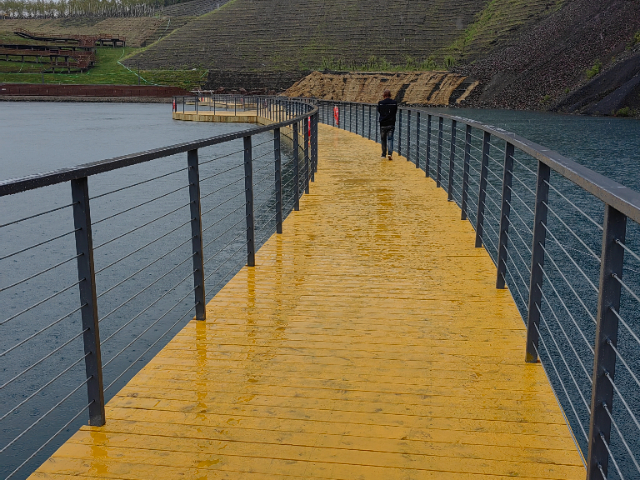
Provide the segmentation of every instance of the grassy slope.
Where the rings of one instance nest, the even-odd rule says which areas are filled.
[[[498,45],[508,40],[522,26],[536,22],[545,16],[561,8],[564,0],[490,0],[482,11],[478,13],[474,22],[466,28],[463,34],[444,50],[458,61],[463,60],[473,60],[487,54]]]
[[[120,48],[103,47],[97,49],[98,65],[85,73],[71,74],[39,74],[40,67],[30,64],[11,63],[10,67],[20,69],[22,66],[22,73],[0,73],[0,82],[9,83],[43,83],[66,84],[105,84],[138,85],[138,76],[117,63],[118,61],[140,49],[128,47]],[[200,70],[178,71],[149,71],[141,70],[140,75],[144,80],[139,83],[143,85],[150,84],[171,85],[189,89],[199,86],[207,72]],[[0,62],[0,72],[8,67],[4,62]],[[31,69],[33,73],[24,73]],[[135,66],[132,70],[136,70]]]
[[[297,3],[286,0],[234,0],[217,11],[200,17],[185,27],[177,30],[127,62],[131,65],[138,61],[147,68],[208,68],[216,70],[251,72],[279,72],[312,70],[337,63],[347,66],[364,65],[373,55],[381,65],[385,62],[393,66],[420,63],[452,43],[486,5],[488,0],[437,0],[416,2],[405,0],[309,0],[303,3]]]

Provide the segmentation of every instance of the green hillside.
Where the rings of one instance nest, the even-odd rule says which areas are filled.
[[[129,60],[131,65],[138,62],[144,69],[191,68],[207,68],[215,78],[216,72],[227,74],[231,72],[265,75],[281,73],[304,72],[329,66],[340,66],[346,69],[367,63],[374,56],[379,64],[399,65],[420,63],[437,54],[444,56],[444,49],[460,37],[486,5],[487,0],[309,0],[305,2],[291,2],[287,0],[233,0],[220,9],[198,18],[159,41]]]

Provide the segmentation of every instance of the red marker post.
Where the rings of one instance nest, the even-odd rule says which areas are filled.
[[[339,108],[338,106],[334,106],[334,115],[335,125],[338,126],[339,126]]]

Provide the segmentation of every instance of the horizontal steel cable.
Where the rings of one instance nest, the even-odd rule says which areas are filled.
[[[85,406],[77,413],[62,427],[43,444],[25,460],[14,470],[7,476],[5,480],[8,480],[16,473],[21,469],[30,461],[55,438],[61,433],[68,428],[70,424],[74,422],[77,418],[95,402],[93,399],[90,403]]]
[[[96,250],[111,243],[139,230],[161,219],[165,218],[174,213],[184,208],[190,206],[191,202],[183,205],[163,215],[143,224],[101,244],[94,246],[94,250]]]
[[[128,371],[141,359],[161,340],[193,310],[196,306],[191,306],[187,312],[181,317],[167,330],[157,339],[135,360],[109,384],[104,390],[105,392],[109,389]],[[162,318],[177,306],[177,304],[165,313]],[[187,296],[191,294],[195,289],[195,288],[187,294]]]
[[[618,239],[616,239],[615,242],[616,243],[622,247],[625,251],[625,252],[629,254],[639,262],[640,262],[640,256],[638,255],[634,252],[622,242]]]
[[[84,334],[89,329],[85,329],[73,337],[63,344],[59,346],[44,357],[32,364],[20,373],[16,375],[12,378],[0,386],[0,390],[1,390],[23,375],[25,374],[44,361],[68,345],[73,341]]]
[[[511,158],[513,159],[515,163],[519,165],[532,175],[537,178],[537,173],[535,172],[523,163],[516,158],[514,153],[514,155]]]
[[[603,230],[603,227],[594,220],[582,210],[566,197],[558,190],[549,183],[548,181],[544,180],[545,184],[556,193],[572,206],[601,231]]]
[[[48,301],[65,292],[78,285],[82,282],[86,280],[84,277],[83,279],[70,285],[59,291],[21,311],[4,320],[0,322],[0,326],[5,324],[23,314],[39,306]]]
[[[609,310],[614,313],[614,314],[627,330],[634,339],[640,346],[640,339],[631,328],[627,323],[613,307],[609,307]]]
[[[235,256],[238,252],[247,246],[247,242],[245,241],[242,245],[229,256],[218,267],[205,278],[205,282],[210,278],[216,273],[220,270],[219,269]]]
[[[620,469],[617,462],[614,457],[606,440],[603,434],[601,432],[599,435],[601,440],[603,443],[608,453],[609,457],[612,461],[617,472],[621,479],[624,480],[625,478]]]
[[[5,450],[22,437],[53,411],[57,408],[87,383],[92,377],[90,377],[85,380],[54,406],[41,416],[34,422],[10,442],[1,449],[0,448],[0,453],[3,453]]]
[[[556,214],[554,210],[545,202],[541,202],[547,207],[548,212],[552,214],[556,219],[558,219],[567,230],[570,233],[586,248],[589,254],[599,262],[601,261],[599,257],[595,254],[591,248],[587,246],[581,238],[566,224],[560,216]]]
[[[528,290],[529,285],[528,284],[528,283],[524,278],[517,267],[517,264],[509,251],[513,249],[506,249],[507,256],[512,262],[517,271],[518,275],[522,281],[523,286]],[[526,264],[523,258],[518,254],[522,264],[530,275],[529,269]],[[507,262],[504,260],[503,260],[506,266]],[[517,249],[516,248],[516,253],[518,253]]]
[[[636,458],[619,428],[609,409],[608,405],[605,403],[603,403],[603,407],[610,419],[618,435],[622,441],[634,464],[640,474],[640,466]],[[612,453],[608,450],[611,457],[613,458]],[[621,474],[621,478],[625,478],[622,476]]]
[[[533,215],[535,216],[534,212],[514,190],[510,187],[509,188],[510,192],[515,196],[517,200],[519,200],[522,205]],[[529,229],[532,235],[534,233]],[[524,221],[522,223],[526,225]]]
[[[26,282],[35,278],[56,268],[74,260],[80,257],[82,255],[75,255],[75,256],[63,261],[56,264],[48,268],[30,276],[30,277],[25,278],[5,287],[0,288],[0,292],[7,290]]]
[[[64,320],[80,310],[88,304],[84,304],[71,312],[61,317],[56,320],[35,333],[24,339],[18,343],[4,351],[5,352],[0,353],[0,358],[6,355],[35,337],[40,334]]]
[[[628,285],[622,281],[623,280],[616,275],[618,274],[613,273],[612,276],[636,301],[640,303],[640,298],[636,293],[632,291]]]
[[[597,325],[597,321],[595,317],[591,312],[589,308],[585,305],[581,297],[575,290],[573,286],[562,272],[560,268],[556,263],[553,258],[545,247],[540,244],[547,257],[551,262],[563,279],[574,295],[578,300],[585,310],[587,314],[592,320]]]
[[[187,167],[183,167],[183,168],[164,174],[145,180],[123,187],[119,188],[115,190],[104,193],[91,197],[91,200],[95,200],[103,197],[109,195],[129,189],[140,185],[145,184],[158,179],[173,175],[177,173],[183,172],[187,170]]]
[[[244,167],[244,163],[240,163],[240,164],[234,166],[206,177],[200,179],[200,184],[202,184],[206,181],[216,177],[225,173],[227,173],[236,169],[242,168]]]
[[[93,226],[121,215],[129,212],[160,199],[164,198],[180,191],[191,186],[191,184],[185,185],[166,193],[137,205],[129,208],[122,211],[93,222],[92,223]]]
[[[0,261],[4,260],[19,254],[46,244],[75,233],[81,229],[74,229],[73,231],[67,232],[34,245],[30,246],[18,251],[14,252],[3,257],[0,257]]]
[[[600,472],[603,479],[604,480],[608,480],[606,474],[604,472],[602,467],[600,463],[598,463],[597,466]]]
[[[194,235],[183,242],[145,266],[141,268],[135,272],[98,295],[97,294],[97,298],[100,298],[113,290],[135,276],[156,263],[169,255],[174,252],[181,247],[190,242],[196,237]]]
[[[244,189],[242,191],[222,202],[209,209],[204,212],[202,212],[201,217],[205,217],[203,216],[209,213],[236,198],[246,193]]]
[[[511,202],[505,199],[505,203],[510,207],[510,212],[512,212],[517,216],[521,223],[521,226],[524,226],[525,228],[529,233],[529,234],[533,236],[533,232],[526,222],[512,205]],[[510,222],[514,227],[515,228],[514,224]]]
[[[545,326],[549,334],[549,337],[553,342],[556,347],[558,353],[567,370],[576,389],[589,415],[591,415],[591,410],[589,402],[585,398],[580,387],[573,374],[571,368],[568,363],[553,334],[546,320],[541,313],[541,319]]]
[[[222,247],[214,254],[208,258],[204,261],[204,265],[206,265],[207,264],[221,253],[228,247],[230,246],[240,238],[247,234],[243,231],[235,236],[232,240]],[[246,246],[246,242],[245,240],[245,244]]]
[[[639,387],[640,387],[640,381],[630,367],[622,355],[613,344],[611,340],[607,338],[606,344],[610,346],[614,351],[617,357],[623,364],[626,368],[628,372],[634,380]]]
[[[243,203],[236,208],[217,220],[213,223],[202,230],[203,234],[226,219],[235,213],[239,210],[246,207],[246,203]],[[205,247],[209,245],[212,242],[208,243]],[[237,225],[237,223],[233,225]],[[245,217],[246,219],[246,214]]]
[[[215,161],[235,155],[241,153],[242,153],[246,150],[243,147],[242,149],[217,157],[201,162],[199,162],[199,165],[204,165]]]
[[[220,234],[202,248],[205,249],[214,242],[219,239],[225,235],[238,225],[246,220],[246,216],[242,218],[232,226],[224,232]],[[205,264],[219,254],[223,250],[232,243],[240,236],[244,235],[244,231],[241,233],[236,235],[236,237],[229,243],[217,251],[214,255],[210,257],[204,262]]]
[[[489,220],[493,220],[498,226],[500,224],[500,220],[495,216],[491,209],[489,209],[486,203],[487,202],[483,202],[485,218],[490,217]],[[493,232],[496,233],[496,238],[497,236],[497,232],[494,228]],[[486,197],[484,198],[488,198],[490,197]],[[494,204],[495,206],[495,201]]]
[[[157,283],[161,280],[165,278],[178,268],[188,261],[193,259],[194,253],[172,268],[159,277],[150,284],[145,287],[113,309],[108,313],[99,319],[99,323],[103,321],[124,306],[141,294]],[[141,312],[135,318],[146,311],[149,308],[156,303],[160,299],[158,299],[153,303],[147,307]],[[106,343],[105,339],[102,343]]]
[[[156,242],[170,235],[178,230],[183,227],[191,223],[194,219],[192,218],[171,230],[135,250],[113,262],[100,269],[95,272],[97,276],[97,274],[101,273],[109,268],[126,259],[146,248]]]
[[[547,354],[547,356],[552,367],[556,374],[556,375],[568,401],[572,411],[583,434],[584,438],[588,441],[588,436],[582,424],[582,423],[569,394],[559,373],[553,361],[553,358],[550,354],[543,337],[537,325],[534,322],[534,326],[537,330],[539,339],[543,346]],[[540,359],[540,354],[536,346],[534,344],[533,347],[535,349],[538,356]]]
[[[275,212],[270,218],[265,221],[260,225],[256,227],[256,230],[260,230],[274,220],[278,213],[279,212]]]
[[[132,345],[136,342],[172,310],[196,289],[195,288],[191,290],[183,297],[169,310],[163,315],[157,319],[144,330],[140,333],[117,353],[102,365],[104,370],[107,366],[117,358]],[[192,276],[195,270],[181,280],[157,299],[142,312],[141,312],[135,317],[110,335],[108,338],[101,342],[102,345],[112,338],[120,331],[152,306],[178,287],[186,280]]]
[[[47,387],[60,378],[70,370],[84,360],[91,353],[87,353],[82,357],[77,360],[45,384],[31,394],[17,405],[7,412],[0,418],[0,422],[10,415],[26,403],[32,398],[41,392]]]
[[[572,342],[561,323],[558,317],[553,309],[551,304],[543,292],[542,298],[547,304],[558,326],[562,332],[569,346],[576,357],[586,377],[590,384],[592,384],[593,380],[590,373],[587,369],[581,357],[578,353],[574,347]],[[537,304],[535,305],[538,310],[541,316],[543,316],[540,308]]]
[[[524,298],[513,276],[510,271],[507,270],[506,272],[511,278],[513,282],[513,286],[514,286],[521,300],[524,305],[528,305]],[[509,285],[509,289],[512,286],[508,284],[508,282],[506,283]]]
[[[514,179],[524,187],[534,198],[536,197],[536,193],[527,185],[521,180],[518,177],[518,176],[512,173],[512,178]]]
[[[640,433],[640,423],[630,407],[624,398],[624,397],[611,377],[609,372],[605,371],[604,374],[612,386],[628,412],[631,418],[635,424]]]
[[[236,180],[217,189],[202,196],[201,195],[201,200],[202,200],[229,187],[238,183],[245,180],[244,176],[240,177]]]
[[[566,305],[557,291],[551,280],[542,266],[538,263],[539,268],[541,268],[543,274],[549,283],[556,296],[566,311],[582,337],[592,354],[594,354],[594,350],[581,329],[575,320],[575,319]],[[537,287],[542,293],[542,289],[540,285],[537,285]],[[547,302],[551,307],[551,303],[547,301]]]
[[[67,208],[72,207],[80,202],[74,202],[74,203],[55,208],[47,211],[36,214],[16,220],[0,225],[0,228],[2,228],[19,223],[25,221],[45,215],[51,213]]]
[[[559,240],[555,236],[547,226],[542,221],[541,224],[545,230],[551,237],[554,242],[560,247],[565,254],[571,261],[578,270],[584,277],[592,288],[596,294],[599,293],[599,290],[583,270],[566,250]]]

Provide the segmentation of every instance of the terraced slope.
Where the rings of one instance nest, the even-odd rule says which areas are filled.
[[[236,85],[224,84],[238,78],[269,78],[272,87],[287,87],[306,72],[322,67],[323,60],[342,61],[345,65],[365,63],[371,56],[382,57],[394,64],[405,64],[409,57],[421,61],[442,50],[460,36],[487,4],[487,0],[309,0],[305,2],[292,2],[288,0],[233,0],[220,9],[198,18],[184,27],[177,30],[130,60],[131,65],[139,61],[143,69],[192,68],[197,67],[210,69],[210,86],[243,86],[250,89],[258,85]],[[273,85],[280,77],[283,85]]]
[[[176,16],[183,17],[191,17],[203,15],[221,7],[231,0],[193,0],[186,2],[178,3],[161,9],[161,14],[165,16],[176,17]]]
[[[539,21],[546,16],[558,10],[566,0],[490,0],[485,7],[477,16],[475,20],[465,31],[447,50],[453,54],[459,59],[466,60],[478,58],[488,53],[497,46],[514,38],[514,33],[522,27]]]

